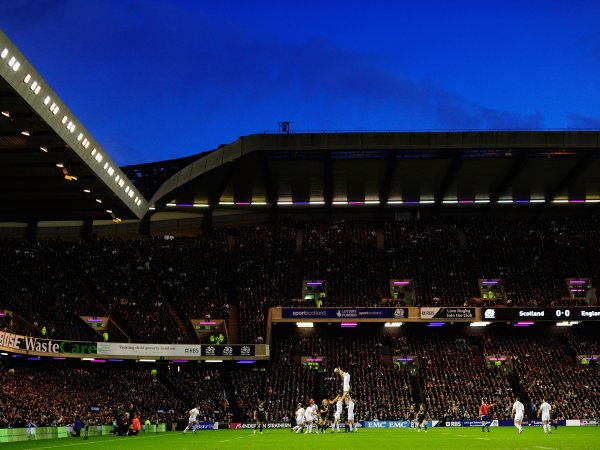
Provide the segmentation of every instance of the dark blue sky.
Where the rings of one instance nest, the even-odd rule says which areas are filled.
[[[0,0],[0,26],[117,162],[122,165],[174,158],[209,150],[244,135],[277,130],[276,121],[290,120],[294,130],[372,130],[600,128],[600,1],[475,1],[469,2],[349,1],[279,2],[267,1],[68,0]]]

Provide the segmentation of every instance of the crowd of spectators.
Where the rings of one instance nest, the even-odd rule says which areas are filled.
[[[557,337],[515,337],[489,335],[484,340],[484,352],[489,355],[496,354],[509,355],[521,387],[533,406],[538,405],[545,399],[557,409],[562,417],[572,419],[597,419],[600,408],[600,379],[597,375],[596,367],[582,364],[573,357],[582,348],[597,348],[599,341],[588,338],[577,338],[572,336],[568,339]]]
[[[412,279],[415,287],[417,302],[417,306],[463,306],[471,297],[471,291],[469,285],[469,274],[465,258],[465,250],[462,248],[457,223],[440,220],[412,220],[414,221],[389,222],[385,223],[385,241],[388,258],[388,279]]]
[[[512,387],[502,368],[486,366],[481,357],[472,347],[476,343],[463,338],[430,338],[408,339],[403,337],[394,339],[394,349],[401,354],[413,356],[417,358],[424,401],[432,417],[465,420],[479,418],[479,408],[482,398],[493,405],[498,419],[506,419],[510,417],[510,408],[512,404]]]
[[[76,340],[97,340],[98,335],[85,324],[78,315],[102,315],[106,311],[98,300],[82,281],[79,275],[77,264],[71,259],[69,250],[72,244],[64,241],[38,242],[3,240],[0,244],[0,289],[2,293],[0,308],[13,311],[19,314],[32,324],[38,337],[55,338],[68,338]]]
[[[324,336],[306,337],[280,336],[274,343],[270,365],[231,370],[224,368],[217,370],[187,367],[182,370],[164,366],[155,372],[149,368],[134,368],[130,366],[76,367],[65,362],[52,364],[41,362],[13,366],[10,370],[0,364],[0,427],[45,426],[70,424],[78,417],[100,424],[112,424],[117,409],[126,409],[146,420],[186,424],[188,410],[200,403],[200,420],[221,422],[231,420],[252,421],[253,413],[260,401],[266,401],[271,421],[286,421],[293,416],[297,403],[308,404],[309,399],[333,398],[340,392],[342,381],[332,370],[337,366],[351,374],[351,391],[356,403],[356,418],[362,420],[403,420],[413,404],[424,403],[433,419],[478,419],[481,399],[494,404],[493,418],[509,419],[514,395],[520,395],[532,415],[543,399],[550,402],[563,419],[597,419],[600,409],[600,382],[595,364],[583,365],[574,355],[597,351],[600,341],[596,337],[573,335],[568,337],[510,336],[491,333],[478,337],[383,336],[343,337]],[[301,365],[301,356],[325,358],[326,371],[322,372]],[[485,356],[507,356],[507,365],[499,367],[485,365]],[[414,357],[414,365],[398,366],[394,364],[394,356]],[[231,382],[231,395],[225,394]],[[91,406],[97,407],[99,412],[92,412]]]
[[[553,258],[547,244],[544,229],[534,223],[519,221],[495,220],[483,226],[478,222],[471,222],[465,225],[464,230],[468,244],[468,250],[472,257],[479,278],[501,278],[504,284],[508,304],[531,307],[558,304],[565,289],[565,282],[559,278],[553,269]]]
[[[105,424],[112,424],[115,414],[115,409],[125,407],[140,415],[143,420],[149,419],[155,424],[157,419],[161,421],[174,421],[187,411],[187,405],[183,404],[178,397],[147,370],[119,369],[94,370],[89,368],[62,367],[58,365],[34,367],[17,367],[10,370],[0,370],[0,428],[13,427],[22,427],[31,424],[35,426],[62,426],[73,423],[79,417],[90,419],[92,423]],[[100,408],[98,413],[90,411],[92,406]]]
[[[179,343],[186,342],[186,337],[168,308],[158,288],[151,270],[150,262],[141,255],[135,242],[115,239],[99,239],[73,245],[70,250],[73,260],[82,268],[83,274],[92,292],[107,308],[110,315],[116,317],[117,321],[125,330],[131,339],[136,342],[167,343]]]
[[[300,286],[294,287],[294,253],[296,242],[296,235],[294,225],[286,222],[275,226],[263,226],[241,227],[239,234],[239,247],[234,255],[237,280],[236,287],[236,295],[240,309],[240,327],[242,342],[264,342],[266,335],[266,322],[269,307],[289,305],[294,292],[300,292]]]
[[[145,241],[138,241],[139,249],[147,258],[145,264],[156,277],[168,299],[182,310],[188,319],[229,319],[229,286],[231,286],[231,257],[227,250],[228,241],[226,231],[216,230],[194,238],[165,236],[151,238]]]
[[[416,306],[467,306],[480,296],[478,278],[500,278],[505,291],[503,299],[510,306],[584,305],[593,297],[593,292],[585,298],[573,299],[565,283],[566,278],[588,278],[595,288],[600,284],[600,228],[597,217],[579,219],[455,221],[447,219],[416,219],[382,223],[356,221],[292,223],[241,227],[207,232],[193,238],[166,236],[134,240],[94,239],[87,241],[67,241],[55,240],[32,242],[0,240],[0,288],[4,294],[0,302],[0,309],[12,310],[31,323],[40,337],[97,340],[99,336],[77,316],[109,315],[133,341],[173,343],[186,342],[190,333],[177,322],[177,314],[184,319],[229,319],[231,306],[238,307],[241,342],[265,342],[268,310],[272,306],[299,306],[293,300],[301,297],[301,280],[326,280],[327,292],[321,306],[389,306],[389,279],[412,279]],[[476,304],[489,305],[488,300]]]
[[[376,306],[380,304],[382,296],[380,285],[381,262],[377,259],[377,238],[375,224],[367,222],[346,222],[320,223],[306,223],[303,242],[304,274],[304,280],[327,280],[327,296],[322,306]]]
[[[221,377],[218,370],[187,370],[183,371],[167,370],[164,376],[174,389],[180,392],[186,400],[186,405],[190,405],[188,409],[195,405],[199,405],[199,415],[198,420],[203,421],[221,422],[230,421],[231,413],[229,406],[229,402],[225,397],[225,391],[223,387]]]

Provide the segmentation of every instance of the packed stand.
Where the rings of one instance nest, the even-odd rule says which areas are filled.
[[[485,227],[479,222],[472,222],[465,225],[464,232],[467,237],[468,249],[473,259],[478,278],[501,278],[504,284],[507,306],[547,306],[560,303],[561,293],[560,281],[552,266],[550,250],[546,244],[544,229],[532,222],[495,220],[486,222]]]
[[[198,420],[203,421],[221,422],[228,421],[230,417],[229,401],[225,397],[225,391],[221,383],[221,377],[218,370],[195,370],[183,371],[167,370],[165,373],[166,380],[180,392],[186,400],[186,405],[200,405]]]
[[[66,368],[55,365],[32,368],[17,367],[12,370],[0,370],[0,428],[13,428],[22,427],[32,424],[36,426],[62,426],[73,423],[77,417],[88,418],[94,423],[103,424],[112,424],[115,409],[124,406],[141,415],[144,420],[149,418],[154,424],[157,420],[173,422],[189,409],[173,393],[147,370],[116,369],[94,370],[90,368]],[[100,413],[90,413],[90,406],[99,406]]]
[[[201,235],[195,238],[166,236],[152,238],[148,240],[138,242],[142,253],[148,258],[145,263],[149,266],[151,273],[156,274],[158,281],[162,285],[162,290],[171,302],[184,312],[188,319],[229,319],[229,294],[231,261],[227,249],[227,234],[219,229]]]
[[[597,375],[597,368],[586,365],[582,365],[574,359],[574,350],[570,348],[566,339],[557,337],[529,337],[525,338],[513,337],[504,336],[487,336],[484,341],[486,354],[501,354],[510,356],[520,383],[531,404],[539,405],[544,399],[553,405],[560,413],[563,418],[576,419],[597,419],[600,408],[600,380]],[[571,337],[571,343],[576,342],[579,338]]]
[[[385,239],[389,271],[388,279],[412,279],[414,283],[418,304],[412,306],[462,306],[469,303],[471,297],[469,283],[468,265],[465,259],[464,249],[460,246],[459,230],[455,223],[442,220],[413,220],[409,221],[387,222],[385,226]]]
[[[102,239],[73,245],[73,260],[82,267],[83,273],[93,293],[105,302],[110,315],[116,317],[117,323],[121,325],[134,342],[167,343],[182,343],[186,340],[174,317],[170,312],[157,288],[150,267],[150,262],[142,259],[134,241],[125,241],[113,239]]]
[[[270,307],[289,305],[294,289],[294,251],[296,243],[296,233],[293,224],[283,223],[276,226],[263,226],[241,227],[239,238],[239,248],[233,258],[236,264],[231,266],[237,268],[236,296],[240,307],[240,322],[242,342],[250,342],[263,343],[266,337],[268,311]],[[299,285],[296,290],[300,289]]]
[[[290,338],[283,338],[276,341],[272,350],[272,360],[271,367],[264,371],[259,370],[250,372],[238,371],[232,371],[232,377],[233,387],[237,397],[237,405],[241,418],[245,420],[251,420],[253,412],[257,407],[259,400],[266,402],[270,420],[277,421],[284,421],[294,416],[298,402],[308,404],[309,399],[314,397],[317,384],[317,374],[312,370],[299,366],[299,357],[294,358],[299,349],[292,343],[296,341]]]
[[[379,288],[380,276],[380,267],[377,255],[377,237],[375,227],[372,223],[364,222],[335,222],[331,223],[307,223],[305,227],[303,246],[304,270],[304,280],[327,280],[327,296],[322,306],[327,307],[335,307],[342,306],[357,307],[378,306],[381,302],[382,294]]]
[[[431,417],[466,420],[479,418],[479,407],[482,400],[495,405],[494,413],[498,419],[506,419],[510,417],[510,408],[512,404],[512,387],[502,368],[486,367],[481,359],[471,348],[471,342],[463,338],[420,338],[416,339],[400,337],[394,339],[395,353],[417,356],[418,360],[420,379],[423,390],[424,400]]]
[[[63,241],[42,241],[34,242],[5,240],[0,242],[0,290],[3,294],[0,303],[0,309],[10,310],[20,315],[35,327],[35,333],[38,337],[53,338],[69,338],[75,340],[96,341],[99,335],[89,328],[78,316],[83,315],[104,315],[105,311],[100,305],[97,298],[91,294],[81,279],[81,275],[77,264],[72,258],[72,248],[76,245]]]
[[[596,217],[592,217],[580,219],[572,219],[567,217],[550,221],[546,226],[548,237],[553,253],[553,260],[557,263],[560,279],[575,278],[590,279],[596,291],[600,286],[600,245],[600,220]],[[562,301],[562,304],[569,304],[579,306],[584,306],[588,304],[585,298],[573,298],[572,300]]]
[[[304,338],[300,340],[300,353],[304,356],[326,356],[328,368],[324,378],[323,391],[332,400],[337,394],[341,394],[342,382],[341,378],[332,371],[337,367],[351,375],[351,395],[355,402],[355,412],[357,419],[366,420],[403,420],[413,401],[413,394],[408,372],[408,368],[395,366],[389,358],[382,358],[383,341],[380,337],[354,338]]]

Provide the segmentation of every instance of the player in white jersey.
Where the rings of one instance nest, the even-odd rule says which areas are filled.
[[[336,407],[334,414],[334,419],[331,429],[332,427],[332,433],[336,428],[338,433],[340,432],[340,423],[343,405],[342,400],[342,398],[339,394],[335,399],[331,400],[332,405],[333,404],[335,403]]]
[[[524,405],[520,402],[517,396],[513,405],[512,410],[511,416],[513,417],[515,425],[519,431],[519,434],[522,434],[523,429],[521,423],[523,419],[524,411],[525,410]]]
[[[296,434],[300,433],[300,431],[304,428],[305,420],[305,409],[301,406],[303,405],[299,403],[297,406],[296,417],[296,426],[292,430],[296,430]]]
[[[354,423],[354,408],[355,404],[351,397],[347,396],[345,401],[347,408],[347,417],[349,429],[349,432],[357,431],[357,430]]]
[[[194,434],[196,433],[196,428],[198,425],[198,415],[200,414],[199,409],[200,405],[198,404],[197,403],[196,407],[189,411],[189,419],[188,426],[184,429],[183,433],[186,433],[190,427],[191,427]]]
[[[305,425],[306,430],[305,433],[312,433],[313,427],[313,412],[312,405],[314,404],[314,400],[311,400],[312,403],[305,409],[304,419]]]
[[[343,385],[342,389],[343,393],[342,399],[345,400],[347,396],[348,398],[350,395],[350,375],[348,372],[344,372],[340,367],[337,368],[333,371],[338,374],[342,379],[343,381]]]
[[[544,398],[542,402],[538,411],[538,417],[542,416],[541,417],[543,425],[544,433],[551,433],[551,428],[550,424],[551,412],[552,409],[550,403],[549,405]]]

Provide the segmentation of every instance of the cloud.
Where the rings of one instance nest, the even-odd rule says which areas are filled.
[[[586,116],[588,115],[574,114],[569,115],[570,125],[571,128],[598,129],[600,129],[600,118],[596,117]]]

